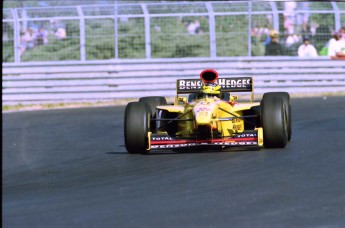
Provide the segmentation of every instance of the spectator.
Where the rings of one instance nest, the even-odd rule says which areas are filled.
[[[285,34],[294,34],[295,32],[294,25],[290,17],[286,17],[284,21],[284,28]]]
[[[23,55],[26,50],[27,42],[26,43],[25,33],[26,32],[22,31],[20,33],[20,55]]]
[[[65,39],[67,37],[66,30],[65,28],[61,27],[60,28],[59,27],[55,33],[55,35],[56,39],[61,40]]]
[[[336,50],[340,48],[338,48],[338,43],[339,37],[337,32],[333,32],[332,35],[331,39],[328,42],[328,56],[336,56]]]
[[[286,45],[286,47],[290,47],[294,45],[295,44],[300,42],[300,38],[295,34],[289,34],[287,38],[285,43]]]
[[[195,21],[189,24],[187,28],[189,34],[198,34],[200,30],[200,22],[197,20],[195,20]]]
[[[343,26],[339,31],[337,35],[338,36],[338,40],[334,42],[333,41],[333,46],[331,46],[331,50],[330,50],[329,54],[332,59],[345,59],[345,29]]]
[[[59,40],[62,40],[68,37],[67,36],[65,25],[61,22],[59,21],[61,20],[52,20],[51,23],[52,30],[54,31],[55,38]]]
[[[264,46],[267,46],[271,41],[271,40],[270,36],[266,36],[268,37],[264,40],[264,43],[263,41]]]
[[[283,49],[280,43],[278,43],[278,41],[279,35],[277,31],[273,30],[272,30],[270,34],[271,42],[266,45],[265,50],[265,56],[278,56],[283,55]]]
[[[259,23],[256,20],[254,23],[254,26],[251,31],[252,50],[252,56],[263,56],[265,51],[265,47],[262,44],[265,40],[270,32],[270,30],[266,27],[268,27],[266,23],[264,27],[261,27]]]
[[[38,31],[36,35],[36,45],[44,45],[48,44],[48,34],[46,30],[42,27],[38,30]]]
[[[31,29],[27,29],[23,37],[22,36],[23,40],[23,43],[25,39],[26,44],[26,48],[29,49],[33,49],[35,45],[36,36],[35,35],[34,31]]]
[[[317,57],[318,55],[316,50],[314,46],[311,44],[310,43],[309,37],[305,36],[303,39],[303,43],[298,49],[298,56],[301,57]]]
[[[304,27],[303,25],[300,31],[300,33],[302,36],[306,36],[311,37],[313,35],[311,31],[311,27],[310,24],[306,24]]]
[[[332,35],[332,38],[329,40],[328,45],[328,56],[332,57],[339,55],[344,55],[345,53],[345,27],[342,27],[337,34],[335,31]]]
[[[302,31],[308,31],[308,26],[310,13],[309,12],[310,8],[309,6],[309,2],[299,2],[297,3],[297,7],[299,10],[303,10],[305,12],[297,14],[297,24],[302,27]],[[306,34],[304,35],[308,35],[310,34]]]
[[[288,2],[284,2],[284,27],[287,34],[294,34],[295,32],[294,26],[295,26],[296,21],[295,14],[295,10],[297,6],[297,3],[293,1],[286,1]]]
[[[339,41],[341,42],[345,42],[345,27],[341,27],[343,28],[340,28],[339,33]]]
[[[264,47],[265,46],[270,42],[269,36],[270,32],[270,25],[267,23],[262,27],[259,25],[257,21],[254,22],[254,27],[252,28],[251,33],[252,39],[254,40],[254,44],[257,40],[264,43]]]

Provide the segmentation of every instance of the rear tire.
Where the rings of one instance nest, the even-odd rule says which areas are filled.
[[[261,102],[261,121],[263,129],[264,146],[268,148],[284,148],[288,141],[288,119],[287,117],[283,98],[279,96],[275,96],[271,95],[267,96],[264,96]]]
[[[291,118],[292,120],[291,113],[291,108],[290,97],[289,93],[285,92],[268,92],[270,93],[265,93],[263,97],[267,97],[276,96],[280,97],[283,99],[286,112],[287,118],[288,122],[287,120],[288,137],[288,141],[292,140],[291,139],[292,131],[292,123]]]
[[[149,153],[148,146],[148,133],[150,130],[151,110],[147,103],[141,102],[131,102],[127,104],[125,111],[124,126],[124,130],[125,146],[129,154],[145,154]]]

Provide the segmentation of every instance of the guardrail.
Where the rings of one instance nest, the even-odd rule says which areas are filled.
[[[121,98],[137,98],[143,96],[175,96],[176,79],[191,78],[199,77],[199,73],[206,68],[216,69],[221,77],[252,76],[254,80],[255,95],[270,91],[286,91],[291,94],[334,93],[345,91],[345,61],[337,60],[330,60],[326,58],[304,59],[297,58],[275,57],[258,58],[252,57],[241,57],[239,58],[220,58],[178,59],[174,61],[161,59],[155,60],[131,60],[100,62],[96,61],[83,64],[72,62],[61,65],[47,62],[45,66],[32,64],[17,66],[19,65],[3,64],[2,93],[3,105],[81,102],[109,101]]]

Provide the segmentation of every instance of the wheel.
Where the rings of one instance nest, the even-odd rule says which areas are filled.
[[[292,125],[291,114],[292,116],[291,111],[291,104],[289,104],[288,107],[287,117],[288,121],[287,119],[288,123],[286,124],[288,124],[287,128],[288,132],[288,141],[292,140],[291,139],[292,131]]]
[[[292,131],[292,123],[291,118],[292,120],[291,113],[291,108],[290,97],[289,93],[285,92],[269,92],[264,94],[264,97],[274,96],[278,96],[282,98],[283,99],[286,112],[287,118],[288,122],[287,120],[288,137],[288,141],[292,140],[291,139]]]
[[[156,111],[156,107],[160,105],[166,105],[167,103],[166,98],[161,96],[149,96],[147,97],[143,97],[139,99],[139,102],[144,102],[148,103],[149,106],[151,110],[152,116],[154,116]]]
[[[148,133],[150,130],[150,126],[151,112],[150,108],[147,103],[143,102],[131,102],[127,104],[125,111],[124,124],[124,130],[125,146],[129,154],[139,154],[137,153],[145,154],[149,153],[148,146]]]
[[[139,99],[139,102],[143,103],[144,102],[148,104],[150,108],[151,112],[151,117],[154,118],[161,118],[160,113],[156,113],[156,107],[160,105],[167,105],[167,102],[165,97],[159,96],[150,96],[146,97],[143,97]],[[151,129],[155,129],[160,128],[161,125],[162,127],[162,123],[159,121],[152,121],[151,124]]]
[[[268,148],[284,148],[288,141],[287,117],[283,98],[280,96],[264,96],[261,102],[261,121],[263,129],[264,146]]]

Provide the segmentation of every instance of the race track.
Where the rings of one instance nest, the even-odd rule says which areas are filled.
[[[8,113],[3,113],[3,183],[2,225],[9,228],[18,227],[345,227],[345,97],[292,99],[293,129],[292,140],[285,149],[266,149],[259,151],[210,152],[198,153],[179,153],[166,152],[147,155],[130,155],[126,153],[123,140],[123,117],[124,107],[105,107]]]

